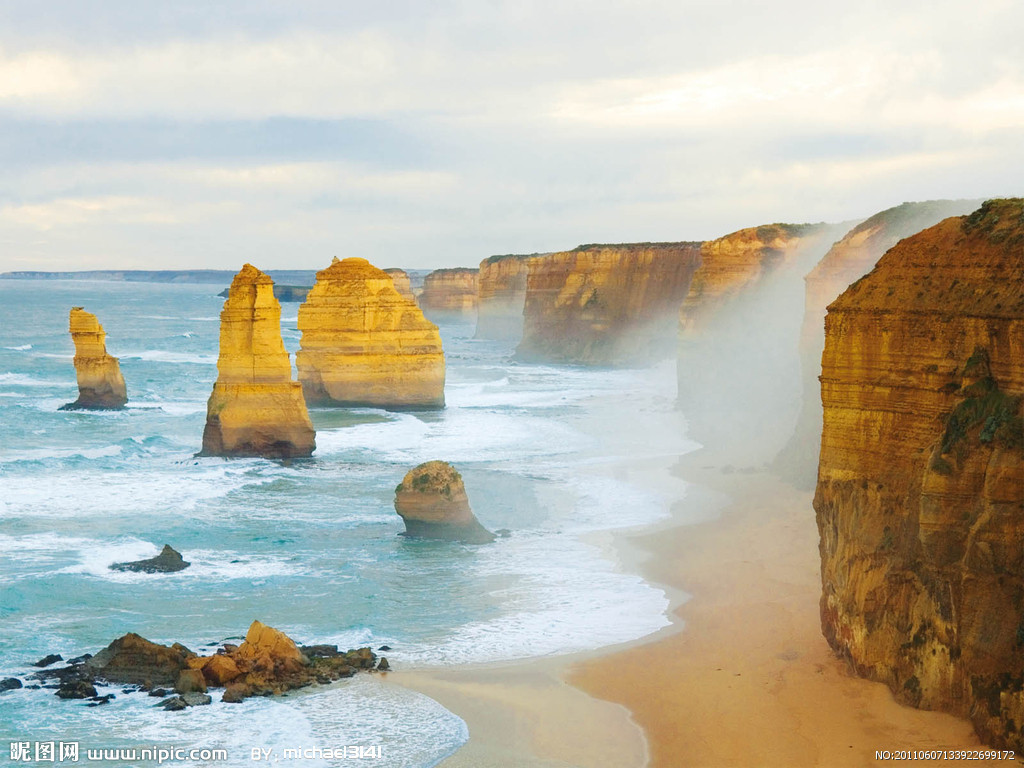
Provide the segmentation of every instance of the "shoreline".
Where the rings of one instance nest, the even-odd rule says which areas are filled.
[[[687,483],[685,495],[673,504],[671,517],[641,528],[609,531],[610,548],[622,569],[638,573],[669,596],[671,625],[641,639],[581,653],[449,669],[421,668],[396,675],[389,681],[429,696],[466,721],[471,739],[438,765],[442,768],[501,766],[608,768],[679,766],[861,766],[875,763],[875,750],[983,749],[970,723],[947,714],[914,709],[896,702],[886,686],[853,676],[820,634],[818,607],[820,588],[816,526],[809,491],[798,491],[763,470],[723,471],[724,460],[702,449],[680,457],[671,474]],[[932,760],[920,764],[952,766],[961,762]],[[1006,761],[981,761],[974,765],[1007,765]],[[700,519],[694,519],[694,504],[701,504]]]

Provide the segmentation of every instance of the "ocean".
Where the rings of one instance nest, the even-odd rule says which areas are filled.
[[[666,594],[619,563],[609,533],[662,521],[686,488],[651,485],[631,466],[668,466],[695,446],[675,405],[675,363],[622,371],[514,363],[508,343],[474,340],[471,324],[441,325],[448,367],[445,410],[411,414],[372,409],[312,409],[318,450],[306,461],[198,458],[207,400],[216,376],[222,286],[73,281],[0,280],[0,676],[26,680],[32,662],[52,652],[69,657],[96,652],[127,631],[206,653],[260,619],[303,644],[334,643],[346,648],[388,645],[393,672],[566,654],[638,639],[668,625]],[[49,688],[0,693],[0,757],[7,758],[8,742],[78,743],[84,763],[87,748],[222,748],[230,757],[209,765],[252,765],[251,750],[337,745],[381,746],[382,758],[362,761],[377,766],[433,766],[457,749],[469,736],[464,721],[429,698],[364,674],[347,681],[274,698],[164,712],[144,693],[125,694],[115,685],[116,699],[99,708],[57,699]],[[479,546],[405,539],[393,506],[394,488],[410,468],[431,458],[450,461],[462,472],[472,508],[487,529],[509,529],[510,536]],[[128,384],[129,406],[118,412],[58,411],[78,396],[67,324],[71,305],[96,313]],[[114,573],[109,564],[154,556],[166,542],[193,565],[178,574]],[[282,335],[293,358],[299,344],[295,304],[282,305]],[[313,757],[295,762],[307,767],[354,763]]]

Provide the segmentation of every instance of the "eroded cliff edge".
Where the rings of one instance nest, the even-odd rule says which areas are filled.
[[[518,359],[531,362],[563,362],[596,365],[638,364],[669,355],[674,344],[676,312],[690,285],[690,279],[700,263],[701,244],[697,242],[584,245],[573,250],[530,259],[525,301],[523,337],[515,353]]]
[[[473,317],[477,310],[478,270],[469,268],[445,268],[431,272],[424,278],[423,289],[418,298],[418,303],[426,316],[431,318],[459,320]]]
[[[476,338],[480,338],[519,341],[523,333],[523,312],[525,304],[530,261],[541,254],[526,255],[503,255],[490,257],[480,262],[478,274],[478,289]]]
[[[273,292],[273,282],[269,276],[247,263],[233,280],[221,314],[218,377],[208,402],[207,422],[204,430],[202,456],[260,456],[272,458],[309,457],[315,448],[315,435],[299,383],[293,380],[290,358],[283,344],[280,327],[280,305]]]
[[[983,200],[932,200],[919,202],[907,202],[875,214],[846,233],[805,276],[804,315],[799,345],[802,386],[801,412],[793,435],[774,462],[773,467],[780,476],[801,488],[813,489],[816,480],[822,424],[819,376],[824,345],[824,320],[827,306],[851,284],[872,269],[882,255],[899,241],[952,216],[966,215],[978,208]]]
[[[990,201],[970,216],[952,218],[898,243],[882,257],[873,271],[850,287],[828,308],[821,382],[824,423],[815,507],[820,535],[822,578],[821,619],[825,638],[863,676],[887,683],[898,698],[918,707],[945,710],[971,719],[980,736],[991,744],[1024,749],[1024,423],[1021,406],[1024,389],[1024,199]]]

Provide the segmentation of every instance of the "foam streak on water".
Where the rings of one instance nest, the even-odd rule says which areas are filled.
[[[222,304],[212,286],[0,281],[0,528],[0,676],[26,676],[26,663],[54,651],[70,656],[95,651],[129,630],[164,643],[180,640],[199,652],[240,633],[257,617],[305,643],[335,642],[344,647],[388,644],[394,667],[453,665],[563,654],[635,639],[667,625],[665,594],[622,568],[593,534],[653,523],[685,489],[662,471],[691,446],[675,408],[672,369],[597,371],[561,366],[522,366],[509,362],[509,347],[473,340],[467,326],[442,327],[448,359],[447,409],[434,413],[406,414],[373,409],[313,410],[318,448],[313,459],[285,465],[273,461],[196,459],[217,356],[216,316]],[[465,723],[428,698],[364,677],[289,697],[198,709],[175,715],[152,709],[145,695],[119,693],[113,704],[93,709],[57,700],[48,689],[0,694],[0,739],[74,740],[93,746],[172,745],[228,748],[234,765],[249,765],[249,748],[384,743],[387,766],[432,766],[466,740]],[[474,510],[485,526],[512,532],[485,546],[406,540],[393,506],[394,487],[411,466],[430,459],[450,460],[462,472]],[[66,309],[83,304],[104,323],[110,353],[120,357],[131,401],[125,411],[97,413],[57,411],[76,396]],[[110,571],[110,563],[153,557],[166,542],[193,564],[183,572],[161,576]],[[284,322],[286,344],[295,352],[294,318]]]

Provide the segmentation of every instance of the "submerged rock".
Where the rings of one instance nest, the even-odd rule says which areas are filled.
[[[60,410],[113,410],[123,408],[127,401],[126,384],[120,369],[118,359],[108,354],[105,345],[105,332],[95,316],[80,307],[72,307],[69,316],[69,328],[75,347],[74,363],[79,391],[78,400],[60,407]]]
[[[481,525],[471,510],[461,475],[447,462],[431,461],[420,465],[408,472],[396,489],[395,508],[406,524],[405,536],[460,541],[467,543],[485,543],[493,541],[495,536]]]
[[[60,654],[50,654],[35,662],[34,662],[33,666],[41,668],[46,667],[64,659]]]
[[[182,555],[166,544],[160,554],[152,558],[137,561],[117,563],[110,565],[110,569],[118,571],[129,571],[151,573],[167,573],[180,571],[189,567],[190,563],[183,560]]]
[[[0,692],[19,689],[23,687],[23,683],[17,678],[8,678],[0,680]]]
[[[290,357],[283,344],[280,328],[280,305],[273,294],[273,283],[270,277],[247,263],[233,280],[228,298],[221,313],[220,346],[218,362],[218,377],[209,400],[201,455],[210,456],[288,458],[310,456],[315,448],[315,435],[299,383],[293,381]]]

